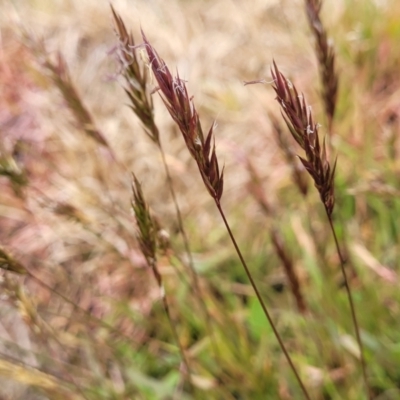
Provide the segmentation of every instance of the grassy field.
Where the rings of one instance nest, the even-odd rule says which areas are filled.
[[[110,2],[89,0],[0,0],[0,399],[35,399],[246,400],[270,399],[395,400],[400,398],[400,95],[400,2],[396,0],[325,0],[320,14],[307,14],[305,5],[319,4],[317,0],[216,0],[117,0]]]

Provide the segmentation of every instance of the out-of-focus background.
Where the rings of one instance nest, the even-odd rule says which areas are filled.
[[[157,94],[153,93],[155,115],[201,285],[202,300],[193,289],[184,249],[159,150],[146,135],[130,107],[117,59],[118,43],[109,2],[89,0],[0,0],[0,250],[1,278],[0,336],[0,399],[299,399],[302,394],[256,301],[221,220],[179,132]],[[237,239],[312,399],[366,399],[355,336],[334,243],[318,195],[310,180],[306,197],[300,193],[274,131],[272,119],[280,121],[290,149],[300,154],[285,126],[270,83],[272,60],[305,96],[320,127],[321,140],[328,132],[321,97],[318,63],[303,1],[115,0],[112,5],[140,45],[142,30],[172,71],[185,79],[205,130],[216,120],[215,141],[220,164],[225,166],[225,185],[222,203]],[[368,376],[373,399],[400,399],[399,302],[400,134],[400,3],[396,0],[325,0],[320,17],[334,45],[339,83],[337,110],[330,137],[332,161],[337,154],[335,226],[344,252],[365,348]],[[154,280],[139,249],[131,203],[131,171],[138,177],[152,212],[169,240],[158,261],[173,320],[189,361],[192,379],[189,383]],[[66,73],[107,147],[89,135],[89,126],[82,126],[54,77]],[[282,259],[271,241],[271,232],[279,232],[286,253],[297,274],[305,308],[299,310]],[[243,81],[264,80],[261,84],[244,86]],[[201,301],[207,307],[210,321],[202,313]]]

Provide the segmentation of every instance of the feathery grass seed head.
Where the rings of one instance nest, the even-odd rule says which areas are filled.
[[[223,192],[223,168],[221,172],[220,170],[213,139],[213,135],[215,123],[211,126],[206,137],[204,136],[198,113],[193,102],[193,97],[189,97],[185,81],[179,77],[179,74],[173,76],[168,67],[141,31],[152,70],[158,85],[158,91],[170,115],[180,129],[186,145],[190,153],[195,160],[197,164],[204,183],[211,196],[218,201],[221,199]]]
[[[147,261],[151,265],[155,262],[156,258],[157,240],[157,227],[155,221],[150,215],[149,208],[145,200],[140,183],[134,174],[133,175],[132,189],[133,193],[132,208],[134,212],[138,230],[138,239],[141,250]]]
[[[322,88],[322,96],[326,113],[330,124],[334,116],[337,102],[338,82],[338,76],[335,67],[335,54],[333,45],[331,40],[328,39],[326,31],[320,17],[320,13],[322,5],[322,0],[306,0],[306,11],[309,24],[315,39],[315,47],[319,65]]]
[[[285,76],[280,72],[275,62],[271,71],[274,82],[273,88],[277,95],[276,100],[280,103],[282,115],[290,132],[295,140],[305,152],[306,158],[298,156],[301,162],[313,179],[322,201],[329,215],[331,215],[334,207],[335,198],[334,193],[334,178],[336,163],[331,167],[327,156],[325,140],[320,145],[318,130],[320,126],[318,123],[314,123],[311,110],[307,104],[303,95],[300,96],[295,86],[287,80]]]
[[[132,34],[128,32],[122,19],[111,6],[112,11],[116,27],[116,34],[118,38],[118,44],[117,55],[121,70],[121,73],[125,81],[125,85],[124,89],[130,101],[129,106],[142,123],[145,131],[152,141],[159,144],[159,132],[154,119],[154,109],[151,95],[148,90],[149,82],[149,75],[147,70],[147,66],[143,64],[143,60],[139,60],[137,49],[142,45],[136,45]],[[143,52],[138,54],[143,55]]]

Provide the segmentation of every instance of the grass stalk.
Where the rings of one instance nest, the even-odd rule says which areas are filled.
[[[20,262],[0,245],[0,269],[21,275],[25,275],[34,281],[39,285],[48,291],[59,297],[68,304],[72,306],[74,310],[82,314],[97,325],[101,326],[117,336],[121,339],[127,342],[131,342],[132,338],[126,335],[122,332],[103,320],[93,315],[88,311],[81,307],[68,297],[47,283],[37,276],[25,265]]]
[[[353,298],[352,293],[346,271],[345,265],[346,261],[342,254],[339,244],[335,229],[333,223],[332,217],[327,211],[326,213],[329,223],[330,229],[332,233],[340,263],[341,270],[343,277],[351,313],[352,320],[360,353],[360,361],[362,372],[363,378],[365,385],[367,393],[367,398],[370,400],[373,398],[372,397],[368,381],[367,372],[367,366],[364,354],[364,350],[362,342],[360,333],[360,329],[357,318]]]
[[[223,193],[224,181],[224,168],[220,169],[215,147],[214,133],[215,123],[211,125],[207,135],[204,134],[198,113],[193,102],[193,97],[189,97],[185,81],[178,76],[173,77],[164,61],[159,56],[142,31],[145,48],[153,73],[158,84],[158,91],[165,106],[181,132],[187,148],[197,165],[204,184],[211,197],[212,197],[221,216],[237,254],[255,292],[256,296],[286,358],[295,376],[306,399],[310,400],[310,397],[271,317],[256,284],[240,250],[226,218],[220,202]]]
[[[207,334],[210,338],[212,348],[215,357],[218,357],[218,348],[215,339],[215,335],[212,326],[211,316],[204,301],[204,296],[200,285],[199,278],[194,266],[194,262],[189,240],[186,231],[184,227],[182,215],[180,209],[174,187],[172,179],[168,165],[166,161],[165,153],[161,144],[159,141],[158,145],[161,155],[167,179],[170,192],[174,205],[178,224],[178,227],[182,237],[185,250],[188,257],[188,263],[191,274],[194,287],[200,305],[205,318],[205,327]]]
[[[243,267],[254,291],[258,300],[267,319],[272,329],[282,351],[293,372],[298,383],[306,399],[310,400],[311,399],[305,386],[284,344],[283,340],[276,327],[275,323],[274,323],[270,314],[255,282],[248,266],[242,254],[234,236],[231,229],[221,205],[218,199],[214,199],[219,212],[222,218],[227,231],[230,238]]]
[[[211,323],[211,317],[204,300],[205,297],[201,288],[198,275],[196,271],[188,237],[183,223],[183,219],[174,187],[173,180],[167,163],[164,149],[161,140],[159,130],[154,119],[154,108],[152,98],[149,94],[149,78],[146,65],[141,67],[136,51],[136,47],[133,35],[129,33],[122,19],[111,5],[111,9],[116,27],[116,32],[118,39],[118,60],[120,64],[122,77],[125,79],[125,91],[129,98],[131,103],[130,107],[141,122],[147,135],[158,148],[161,155],[163,165],[169,189],[174,206],[179,230],[188,259],[187,264],[200,307],[205,318],[205,327],[207,334],[210,338],[213,349],[214,355],[218,356],[218,351]]]
[[[134,174],[132,186],[133,195],[132,208],[134,212],[138,228],[138,239],[140,247],[148,265],[151,269],[160,291],[164,310],[170,325],[174,339],[179,349],[182,361],[186,369],[186,373],[192,393],[194,393],[194,388],[191,376],[191,368],[178,334],[176,324],[173,320],[170,310],[169,304],[166,296],[165,289],[161,273],[159,271],[156,252],[158,247],[157,240],[157,232],[156,223],[150,214],[149,209],[145,201],[141,186]]]
[[[345,270],[345,261],[340,250],[337,238],[332,221],[332,215],[335,203],[334,181],[336,166],[336,160],[331,167],[327,154],[325,141],[321,144],[319,138],[319,124],[314,122],[310,107],[307,104],[303,94],[299,93],[296,88],[279,70],[275,62],[271,71],[274,83],[273,88],[277,95],[276,100],[280,103],[282,115],[291,134],[294,139],[305,152],[305,158],[299,156],[300,160],[313,180],[316,188],[319,192],[320,198],[324,206],[335,241],[337,251],[339,256],[342,273],[344,278],[354,326],[360,351],[360,357],[363,374],[368,396],[370,395],[366,372],[366,366],[360,334],[350,287]]]

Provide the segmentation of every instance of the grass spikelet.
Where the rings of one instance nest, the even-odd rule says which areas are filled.
[[[314,122],[310,106],[308,106],[305,100],[304,95],[299,93],[296,88],[279,70],[275,62],[271,71],[274,82],[273,87],[277,96],[276,99],[280,104],[283,117],[293,137],[300,146],[305,151],[305,158],[298,156],[301,162],[312,178],[328,215],[332,214],[335,202],[334,189],[334,181],[336,162],[331,166],[327,157],[325,141],[321,144],[319,137],[319,124]]]
[[[281,106],[282,115],[292,136],[305,152],[306,158],[298,157],[313,179],[325,209],[331,231],[334,238],[336,248],[340,261],[340,265],[344,281],[354,327],[360,352],[360,359],[363,377],[369,398],[370,398],[370,393],[366,370],[366,364],[363,352],[363,347],[360,335],[360,331],[356,315],[354,303],[345,267],[346,261],[340,248],[333,222],[332,214],[335,202],[334,189],[334,180],[336,165],[336,159],[332,168],[326,154],[325,139],[321,146],[319,139],[318,132],[319,125],[314,123],[311,109],[307,104],[302,93],[300,95],[296,88],[279,70],[275,62],[271,71],[274,82],[273,87],[277,96],[276,99]]]
[[[211,325],[211,317],[205,304],[204,299],[204,294],[201,288],[197,271],[195,270],[193,258],[188,236],[185,229],[182,216],[169,167],[166,158],[165,152],[161,140],[158,128],[154,119],[154,108],[150,88],[148,68],[143,59],[140,61],[137,53],[140,46],[136,46],[133,36],[127,29],[122,19],[111,6],[112,12],[116,26],[116,31],[118,39],[118,59],[120,66],[122,75],[125,81],[125,85],[124,89],[130,101],[130,107],[141,122],[145,132],[152,141],[158,148],[160,152],[171,196],[174,204],[179,230],[181,234],[188,261],[188,267],[200,307],[205,317],[207,334],[211,337],[211,341],[215,355],[217,354],[217,350]]]
[[[0,268],[4,270],[13,272],[19,274],[25,275],[27,272],[24,266],[16,260],[15,260],[13,256],[3,248],[0,245]]]
[[[179,77],[179,73],[174,77],[165,63],[159,56],[156,51],[151,45],[142,30],[142,34],[152,70],[158,84],[158,90],[166,108],[180,130],[189,151],[196,162],[206,188],[213,199],[220,214],[232,243],[266,317],[272,329],[282,351],[293,372],[305,398],[311,399],[275,325],[253,277],[234,236],[221,205],[221,199],[223,192],[223,171],[220,170],[213,137],[214,123],[209,130],[207,136],[204,136],[199,117],[193,101],[193,97],[189,97],[185,81]]]
[[[223,168],[221,172],[216,154],[215,143],[213,140],[213,135],[215,123],[212,124],[206,136],[204,135],[197,111],[193,102],[193,98],[189,96],[185,81],[178,76],[173,77],[164,61],[158,55],[156,51],[149,42],[142,31],[143,38],[151,67],[156,80],[158,84],[158,90],[165,105],[168,111],[180,130],[182,134],[187,147],[190,153],[196,162],[204,183],[210,195],[219,202],[223,193]]]
[[[54,59],[48,55],[45,45],[41,41],[35,42],[33,39],[29,38],[26,40],[31,50],[35,55],[41,66],[48,75],[61,94],[65,102],[72,113],[79,128],[96,142],[101,145],[107,148],[113,157],[114,155],[105,136],[97,126],[92,115],[87,108],[77,90],[73,82],[66,62],[61,52],[57,52]]]
[[[133,195],[132,208],[134,212],[138,230],[138,238],[141,250],[146,259],[149,266],[151,266],[156,263],[157,233],[156,223],[150,215],[149,209],[145,201],[141,186],[137,179],[133,174],[133,180],[132,189]],[[156,279],[159,284],[161,284],[161,277],[156,269]]]
[[[172,318],[168,301],[166,295],[162,277],[159,271],[157,261],[157,249],[158,233],[157,224],[150,214],[149,208],[146,202],[139,182],[135,175],[133,175],[132,191],[133,193],[132,207],[135,217],[138,229],[138,233],[137,237],[143,254],[146,259],[148,265],[151,269],[160,291],[160,295],[162,299],[164,309],[172,331],[180,352],[186,371],[188,381],[192,390],[194,389],[191,378],[191,371],[190,366],[176,328],[176,324]]]
[[[318,59],[322,89],[322,97],[328,121],[329,133],[331,133],[333,120],[336,108],[338,88],[338,76],[335,67],[335,51],[332,43],[328,38],[326,30],[320,17],[320,13],[323,2],[322,0],[306,0],[306,11],[309,24],[315,40],[315,51]]]
[[[111,9],[116,27],[116,32],[118,40],[117,51],[118,62],[120,63],[121,73],[124,78],[126,85],[124,89],[130,101],[129,106],[142,123],[145,131],[152,141],[159,145],[160,141],[159,132],[154,119],[154,114],[153,101],[148,89],[148,68],[138,59],[136,49],[137,51],[133,35],[129,33],[122,19],[111,5]]]

